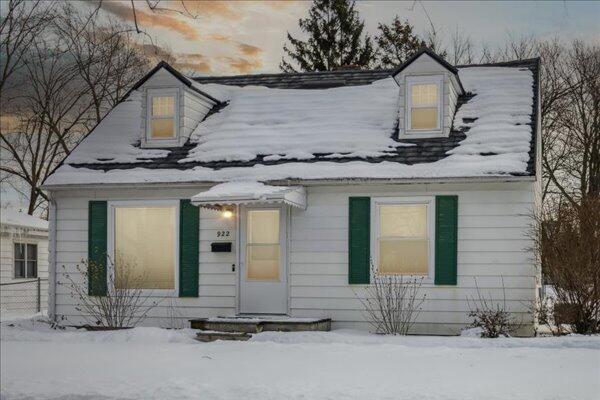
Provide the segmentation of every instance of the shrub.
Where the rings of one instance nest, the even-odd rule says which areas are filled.
[[[357,296],[364,308],[369,322],[375,329],[377,333],[400,335],[407,335],[421,311],[421,307],[425,299],[425,295],[419,296],[423,278],[407,279],[400,275],[379,275],[371,262],[371,271],[372,283],[365,288],[365,297]]]
[[[474,319],[470,326],[472,328],[481,328],[481,337],[488,338],[508,337],[516,329],[518,325],[511,315],[506,306],[506,297],[503,279],[501,277],[502,283],[503,297],[502,301],[493,300],[491,294],[488,298],[482,294],[475,278],[474,277],[477,294],[477,298],[466,299],[470,309],[468,316]]]
[[[86,328],[117,329],[133,327],[139,324],[147,318],[149,312],[159,304],[153,297],[151,291],[143,289],[144,276],[136,275],[131,272],[136,270],[131,262],[123,261],[117,273],[115,273],[114,263],[109,259],[107,270],[107,291],[105,296],[93,296],[88,294],[88,281],[97,269],[94,265],[84,261],[76,266],[77,273],[83,277],[82,281],[69,274],[63,265],[63,276],[66,281],[56,283],[68,288],[70,296],[75,302],[74,308],[80,312],[87,323]]]
[[[560,202],[537,218],[533,236],[536,252],[541,262],[543,278],[552,285],[556,294],[554,316],[557,324],[568,324],[573,332],[583,334],[600,333],[600,198],[591,196],[583,200],[579,205],[564,202]]]

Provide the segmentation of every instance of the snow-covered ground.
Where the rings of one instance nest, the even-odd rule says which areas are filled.
[[[3,399],[264,399],[420,399],[597,399],[600,392],[600,337],[516,338],[488,340],[470,337],[386,337],[351,331],[288,333],[264,333],[256,335],[248,342],[225,342],[201,343],[192,339],[194,331],[147,328],[107,332],[61,331],[51,329],[38,318],[2,322],[1,331],[1,391]]]

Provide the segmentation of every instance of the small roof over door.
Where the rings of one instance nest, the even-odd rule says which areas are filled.
[[[194,195],[191,199],[192,204],[209,208],[214,208],[225,205],[245,204],[276,203],[285,204],[302,209],[306,209],[306,193],[304,187],[300,186],[270,186],[260,182],[252,181],[235,181],[218,184],[208,190]]]

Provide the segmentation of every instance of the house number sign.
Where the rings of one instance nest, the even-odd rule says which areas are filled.
[[[220,238],[225,238],[230,237],[230,231],[228,230],[224,230],[220,231],[217,231],[217,237]]]

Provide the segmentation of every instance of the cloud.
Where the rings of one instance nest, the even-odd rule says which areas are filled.
[[[166,28],[177,32],[183,35],[187,40],[198,40],[200,37],[195,27],[190,24],[171,15],[166,15],[162,12],[156,11],[146,11],[139,7],[135,7],[135,15],[141,30],[146,26]],[[125,21],[134,22],[134,16],[133,9],[129,3],[110,2],[106,1],[101,6],[102,10],[110,13]]]
[[[167,1],[166,3],[168,8],[176,7],[184,12],[193,15],[191,16],[214,17],[218,17],[229,20],[237,20],[241,19],[243,15],[237,6],[240,5],[234,2],[213,0],[193,1],[188,0],[184,1],[182,6],[180,1]]]
[[[262,53],[263,51],[261,48],[251,45],[244,43],[239,43],[238,46],[239,50],[245,55],[250,56],[256,56]]]
[[[243,73],[248,73],[253,71],[262,67],[262,61],[257,59],[251,60],[253,59],[247,59],[240,57],[222,57],[222,59],[230,69],[236,72]]]
[[[213,72],[212,69],[209,58],[202,54],[198,53],[191,53],[187,54],[177,54],[175,64],[174,62],[174,67],[179,70],[197,72],[204,73],[208,73]]]

